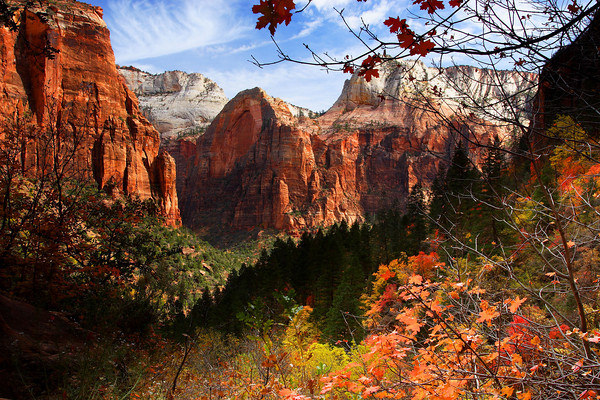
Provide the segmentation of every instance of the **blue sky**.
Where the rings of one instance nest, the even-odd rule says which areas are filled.
[[[199,72],[217,82],[231,99],[239,91],[257,86],[261,87],[271,95],[317,111],[329,108],[337,98],[348,75],[336,72],[326,72],[318,68],[285,63],[260,69],[248,61],[253,56],[262,61],[276,60],[276,49],[267,30],[255,30],[256,15],[252,14],[251,6],[258,1],[237,0],[89,0],[87,1],[104,9],[104,18],[110,28],[113,47],[118,65],[132,65],[152,73],[176,69],[188,72]],[[389,16],[401,15],[411,0],[372,0],[366,3],[349,0],[314,0],[304,13],[296,15],[291,25],[278,29],[275,37],[282,48],[292,56],[301,59],[307,59],[311,56],[302,45],[307,42],[315,51],[340,56],[358,54],[360,49],[356,40],[348,31],[334,8],[345,9],[344,14],[352,27],[359,27],[362,20],[384,33],[382,22]]]

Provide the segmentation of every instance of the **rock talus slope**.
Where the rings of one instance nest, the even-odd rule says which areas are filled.
[[[102,18],[102,9],[74,1],[55,1],[51,3],[35,3],[26,7],[27,2],[12,0],[11,4],[20,6],[17,32],[0,27],[0,110],[4,132],[13,128],[16,110],[31,115],[39,130],[53,129],[77,142],[73,163],[84,177],[93,178],[101,188],[110,186],[115,191],[138,196],[143,199],[155,198],[171,225],[180,221],[177,195],[175,189],[175,166],[173,158],[159,150],[160,139],[158,133],[140,113],[137,99],[117,72],[108,29]],[[29,173],[35,173],[40,164],[40,140],[32,137],[25,147],[23,157]]]

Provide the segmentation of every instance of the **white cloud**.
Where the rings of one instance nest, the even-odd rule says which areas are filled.
[[[294,40],[302,38],[308,36],[313,33],[316,29],[322,26],[324,22],[324,18],[315,18],[315,19],[305,22],[304,25],[300,31],[295,35],[289,39],[287,40]]]
[[[397,2],[385,0],[377,2],[372,8],[360,13],[353,13],[345,16],[346,21],[351,29],[358,29],[363,25],[363,21],[367,25],[380,24],[391,15],[392,10],[397,8]]]
[[[208,54],[227,54],[231,55],[233,54],[246,52],[266,46],[274,44],[271,40],[266,41],[253,42],[248,44],[236,45],[235,46],[227,45],[208,46],[198,50],[201,55],[205,53]]]
[[[113,0],[108,4],[109,12],[107,18],[117,61],[121,63],[153,57],[169,55],[200,47],[224,44],[240,38],[253,29],[255,23],[249,16],[240,17],[236,10],[239,1],[225,0],[181,0],[174,2],[143,0]]]
[[[314,18],[314,14],[319,14],[330,22],[334,22],[340,26],[346,28],[344,22],[337,11],[343,11],[344,17],[349,26],[353,29],[358,29],[363,25],[363,21],[367,24],[382,24],[387,17],[401,14],[412,1],[408,0],[371,0],[367,2],[358,2],[355,0],[313,0],[310,7],[307,10],[307,15]]]
[[[161,69],[152,64],[149,64],[139,63],[134,62],[123,66],[132,66],[141,70],[145,72],[147,72],[151,74],[159,74],[163,72]]]
[[[311,5],[315,7],[320,11],[328,11],[334,8],[339,8],[346,5],[351,3],[351,2],[355,0],[313,0],[311,4]]]

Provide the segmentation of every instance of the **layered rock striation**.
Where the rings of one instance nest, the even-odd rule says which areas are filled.
[[[396,122],[394,112],[390,108],[421,109],[455,115],[463,113],[472,114],[479,119],[493,122],[495,126],[502,125],[504,121],[516,121],[527,124],[530,117],[531,100],[538,75],[523,72],[481,69],[471,66],[455,66],[447,68],[438,68],[426,67],[422,61],[388,61],[380,67],[379,73],[380,77],[367,82],[356,74],[346,81],[341,95],[328,112],[329,117],[320,120],[328,122],[342,114],[346,114],[355,110],[364,111],[368,109],[375,110],[380,116],[380,122],[392,124]]]
[[[426,187],[433,181],[440,163],[449,160],[456,146],[462,144],[476,161],[482,158],[477,145],[490,143],[495,136],[508,141],[510,128],[502,123],[506,110],[497,108],[493,117],[465,107],[467,99],[496,101],[508,91],[525,114],[529,85],[535,76],[520,77],[510,72],[490,76],[488,72],[467,67],[442,70],[449,77],[431,76],[433,71],[418,63],[417,68],[403,69],[406,65],[396,63],[384,67],[381,78],[368,83],[356,75],[347,82],[339,99],[327,113],[318,119],[295,118],[286,102],[272,98],[259,88],[242,92],[229,102],[195,144],[181,141],[174,148],[179,169],[178,191],[182,200],[183,222],[192,228],[209,227],[226,227],[236,230],[271,228],[292,231],[329,225],[342,220],[349,222],[361,221],[368,215],[404,203],[411,187],[419,182]],[[457,77],[466,77],[459,86],[442,85],[445,79],[457,81]]]
[[[160,135],[140,113],[136,96],[130,91],[117,71],[108,31],[100,8],[73,1],[36,2],[32,5],[23,0],[12,0],[11,4],[19,6],[17,31],[0,28],[0,96],[3,135],[15,132],[21,117],[28,117],[33,130],[22,149],[23,169],[30,174],[39,174],[48,164],[46,159],[50,145],[74,174],[83,179],[94,179],[100,188],[110,188],[115,192],[138,196],[142,199],[155,198],[171,225],[180,222],[177,194],[175,188],[175,162],[167,153],[159,151]],[[48,136],[55,138],[51,143],[46,140]]]
[[[228,100],[223,90],[213,81],[198,73],[189,74],[181,71],[170,71],[155,75],[130,67],[120,67],[119,72],[124,78],[129,88],[135,93],[139,100],[142,112],[161,134],[162,138],[171,138],[183,135],[198,135],[207,128],[210,123],[224,107]]]

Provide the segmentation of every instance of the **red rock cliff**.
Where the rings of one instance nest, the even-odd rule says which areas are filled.
[[[295,127],[297,121],[283,101],[271,98],[261,89],[256,88],[242,92],[229,102],[209,127],[206,133],[198,139],[195,153],[184,174],[187,178],[180,187],[183,215],[187,224],[196,228],[202,226],[224,226],[233,229],[251,229],[257,227],[266,227],[280,229],[292,229],[314,224],[337,210],[325,207],[326,199],[318,198],[320,186],[320,172],[315,160],[311,135]],[[340,219],[344,213],[338,213],[334,219]]]
[[[143,199],[155,198],[170,224],[178,224],[180,220],[175,183],[175,162],[168,154],[159,152],[159,134],[140,113],[136,97],[127,87],[117,71],[108,29],[102,18],[102,10],[76,1],[57,1],[25,7],[25,1],[11,1],[21,7],[17,32],[0,27],[0,105],[5,129],[11,129],[11,117],[17,109],[24,108],[29,111],[40,129],[54,128],[65,135],[76,138],[78,144],[74,163],[85,177],[93,177],[101,188],[111,185],[115,191],[138,196]],[[39,168],[39,145],[34,138],[26,147],[24,158],[30,170]]]
[[[415,93],[447,91],[453,96],[458,89],[454,87],[441,88],[441,78],[430,76],[433,70],[420,65],[416,72],[415,85],[409,86],[408,74],[393,64],[382,71],[382,78],[369,84],[357,76],[349,80],[336,104],[323,116],[316,120],[294,117],[285,102],[270,97],[259,88],[242,92],[229,102],[197,142],[194,150],[190,141],[174,145],[180,175],[177,188],[181,198],[183,223],[197,230],[206,227],[229,230],[272,228],[293,231],[327,225],[343,220],[348,222],[361,221],[368,215],[404,203],[410,187],[419,182],[426,187],[432,182],[441,161],[448,160],[459,142],[468,143],[473,159],[479,160],[476,143],[487,144],[495,135],[505,138],[510,130],[490,121],[490,116],[474,114],[459,115],[451,102],[445,101],[439,93],[419,97],[429,102],[429,108],[415,104]],[[447,74],[465,76],[465,90],[470,87],[482,98],[494,98],[494,79],[506,90],[523,91],[524,79],[509,72],[490,78],[485,71],[469,68],[457,69],[447,69]]]

